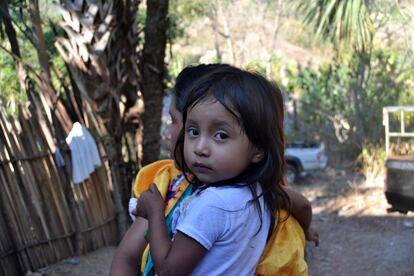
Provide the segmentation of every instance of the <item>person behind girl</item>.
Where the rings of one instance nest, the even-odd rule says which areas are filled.
[[[295,275],[306,274],[307,268],[303,258],[304,241],[302,240],[303,232],[293,217],[289,217],[279,225],[279,229],[272,236],[256,272],[258,274],[277,273],[281,272]],[[162,160],[148,165],[140,170],[133,188],[133,200],[141,194],[152,183],[156,183],[167,203],[165,214],[167,222],[171,223],[172,210],[180,203],[182,198],[186,196],[191,188],[181,172],[176,169],[173,160]],[[146,219],[138,218],[124,237],[116,252],[112,266],[112,275],[129,275],[137,273],[141,263],[141,272],[147,267],[147,274],[152,268],[148,256],[148,246],[143,234],[148,225]],[[182,127],[182,110],[184,106],[184,98],[189,87],[200,77],[220,68],[230,67],[223,64],[200,64],[202,65],[186,67],[177,77],[170,105],[170,115],[172,120],[171,131],[170,147],[174,148],[178,134]],[[310,230],[311,210],[309,202],[302,196],[286,187],[285,189],[288,193],[292,203],[292,215],[297,218],[305,231],[307,240],[318,241]],[[134,210],[136,203],[132,203],[130,213]],[[277,244],[277,250],[270,245]],[[143,256],[145,245],[147,248]]]
[[[283,101],[279,90],[274,87],[261,76],[233,68],[221,68],[208,75],[193,88],[187,96],[183,114],[184,129],[181,133],[176,146],[176,160],[181,170],[194,176],[192,183],[195,190],[175,212],[175,221],[172,226],[173,241],[168,232],[164,217],[165,207],[164,200],[154,183],[140,196],[136,211],[140,216],[148,220],[150,251],[155,270],[160,275],[214,275],[231,274],[252,275],[255,271],[267,241],[271,237],[276,225],[282,221],[280,210],[290,206],[289,196],[282,187],[284,166]]]

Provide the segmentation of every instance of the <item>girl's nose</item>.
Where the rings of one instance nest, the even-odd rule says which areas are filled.
[[[205,157],[209,156],[209,152],[208,143],[207,139],[203,137],[200,137],[196,143],[194,150],[194,152],[197,156],[201,156]]]

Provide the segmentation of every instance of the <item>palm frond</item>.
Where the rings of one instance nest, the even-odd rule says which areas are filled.
[[[316,36],[324,40],[328,40],[339,45],[350,44],[359,49],[364,49],[372,40],[372,33],[373,27],[366,1],[364,0],[312,0],[301,2],[298,6],[299,11],[304,13],[304,23],[314,28]]]

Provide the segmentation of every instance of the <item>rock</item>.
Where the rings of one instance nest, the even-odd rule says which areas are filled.
[[[38,272],[27,271],[25,275],[26,276],[43,276],[43,274]]]
[[[403,222],[403,226],[407,228],[414,228],[414,221],[404,220]]]
[[[80,263],[78,259],[74,258],[69,258],[64,261],[66,264],[77,265]]]

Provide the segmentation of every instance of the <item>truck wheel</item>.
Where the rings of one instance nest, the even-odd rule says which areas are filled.
[[[298,177],[298,173],[297,169],[293,165],[287,164],[286,163],[285,176],[286,177],[288,184],[296,183],[295,182]]]

